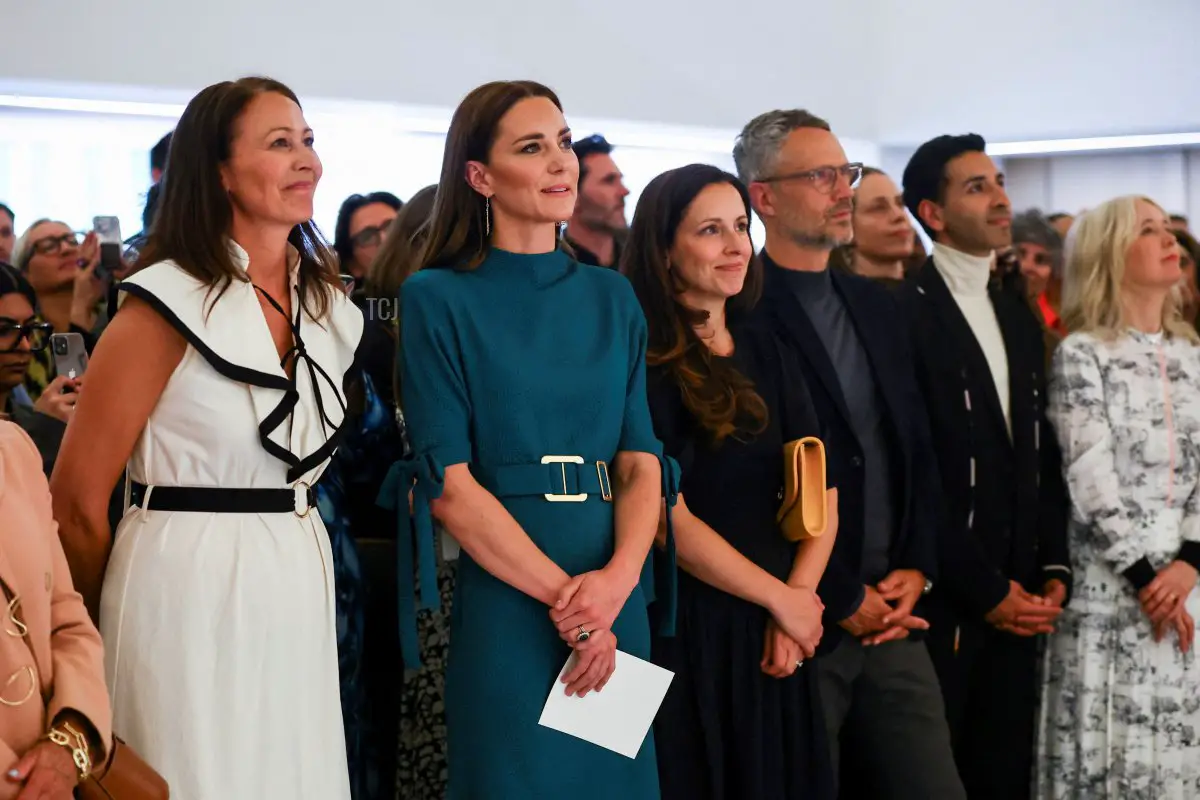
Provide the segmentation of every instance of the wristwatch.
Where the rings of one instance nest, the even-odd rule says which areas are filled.
[[[924,584],[922,595],[929,595],[933,588],[933,583],[930,579],[926,578]]]

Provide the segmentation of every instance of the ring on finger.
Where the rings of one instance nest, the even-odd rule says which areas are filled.
[[[577,629],[578,633],[576,639],[576,643],[582,643],[587,641],[590,639],[591,633],[585,629],[581,624]]]
[[[802,668],[804,665],[804,659],[799,659],[801,660],[797,660],[795,665],[797,669]]]

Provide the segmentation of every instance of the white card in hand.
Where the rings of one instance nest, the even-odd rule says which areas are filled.
[[[585,697],[567,696],[561,678],[575,664],[575,655],[571,655],[551,690],[539,721],[540,725],[574,736],[618,753],[632,759],[636,757],[673,678],[672,672],[618,650],[616,654],[616,668],[602,692],[591,692]]]

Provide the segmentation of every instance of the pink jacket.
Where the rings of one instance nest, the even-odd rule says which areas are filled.
[[[0,421],[0,800],[16,797],[19,788],[3,776],[46,731],[51,720],[66,707],[88,718],[106,743],[111,741],[111,712],[105,682],[101,639],[73,585],[51,510],[51,500],[40,457],[31,439],[12,422]]]

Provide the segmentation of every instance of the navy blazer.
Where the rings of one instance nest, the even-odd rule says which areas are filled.
[[[915,378],[913,363],[898,306],[890,291],[870,280],[836,270],[831,273],[833,286],[842,298],[871,363],[888,424],[897,525],[891,540],[889,569],[915,569],[936,581],[937,535],[942,498],[924,405]],[[823,433],[829,483],[839,491],[839,528],[830,562],[817,590],[826,607],[826,638],[831,640],[837,623],[852,615],[863,601],[864,585],[860,575],[865,522],[863,511],[864,476],[863,451],[852,426],[849,412],[833,363],[802,306],[785,281],[784,271],[763,252],[765,294],[751,315],[760,324],[769,325],[776,336],[798,354]]]

